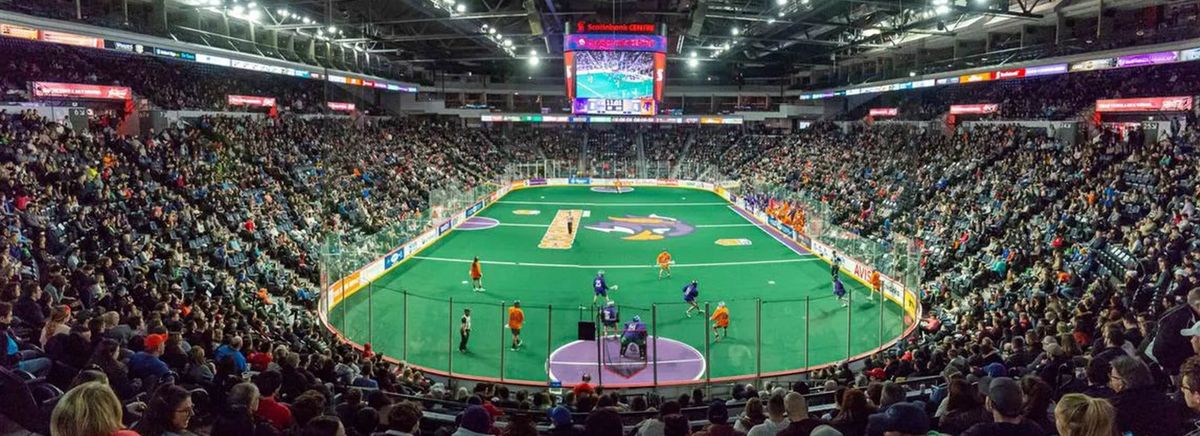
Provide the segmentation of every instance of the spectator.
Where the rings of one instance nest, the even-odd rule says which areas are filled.
[[[453,434],[453,436],[487,436],[491,434],[492,424],[492,417],[482,406],[476,405],[471,405],[463,412],[459,421],[458,429]]]
[[[572,416],[570,410],[563,406],[559,405],[548,411],[551,422],[550,434],[553,436],[574,436],[580,434],[579,430],[573,423]],[[654,420],[647,420],[643,422],[650,422]]]
[[[345,429],[340,420],[333,416],[318,416],[308,421],[299,435],[302,436],[346,436]]]
[[[791,392],[786,395],[784,399],[787,415],[789,422],[788,426],[781,430],[776,434],[780,436],[806,436],[812,433],[819,427],[828,427],[824,421],[809,417],[807,402],[804,396],[795,392]]]
[[[992,413],[993,422],[980,423],[973,426],[963,433],[964,436],[978,436],[991,435],[998,436],[1015,435],[1045,435],[1045,431],[1035,423],[1028,420],[1022,416],[1023,408],[1023,395],[1018,384],[1010,378],[1003,377],[990,380],[987,390],[986,408]]]
[[[51,312],[50,318],[46,321],[44,326],[41,330],[41,335],[39,341],[44,347],[48,344],[51,338],[57,335],[69,333],[70,329],[68,322],[70,315],[70,308],[67,306],[56,306]]]
[[[681,413],[681,407],[679,402],[672,400],[668,400],[659,407],[659,415],[658,419],[650,418],[644,420],[638,424],[637,433],[638,436],[662,436],[665,431],[665,417]]]
[[[691,435],[691,428],[688,419],[682,415],[677,414],[663,416],[664,428],[663,426],[665,436],[687,436]]]
[[[1056,426],[1059,436],[1077,436],[1110,435],[1118,434],[1115,419],[1116,415],[1112,406],[1107,400],[1100,398],[1095,398],[1082,394],[1069,394],[1062,397],[1056,405],[1054,412]]]
[[[577,384],[573,387],[572,391],[577,398],[584,395],[594,395],[595,393],[594,387],[590,383],[591,379],[591,375],[584,373],[581,378],[581,382]]]
[[[156,389],[147,404],[147,408],[143,417],[132,429],[142,436],[187,436],[194,435],[188,429],[189,423],[195,412],[193,406],[191,395],[188,391],[174,384],[165,384]]]
[[[748,436],[773,436],[783,429],[788,426],[790,422],[787,417],[787,409],[785,403],[785,396],[781,393],[774,393],[768,399],[766,408],[767,414],[767,419],[760,424],[754,426],[747,433]]]
[[[297,422],[293,417],[291,408],[286,404],[279,402],[276,397],[280,388],[282,377],[278,371],[267,371],[256,375],[253,380],[261,396],[256,412],[257,416],[265,420],[278,430],[283,431],[292,427]]]
[[[992,415],[984,408],[984,404],[978,399],[978,389],[961,378],[955,378],[949,383],[948,395],[943,402],[944,413],[940,414],[938,428],[942,432],[952,434],[959,434],[977,424],[992,421]]]
[[[1178,374],[1178,370],[1186,359],[1196,354],[1191,345],[1191,338],[1200,335],[1200,291],[1200,287],[1187,292],[1186,303],[1166,312],[1159,321],[1157,332],[1148,350],[1148,356],[1159,364],[1165,372],[1174,376]]]
[[[885,411],[871,415],[869,428],[880,431],[879,435],[926,435],[930,429],[930,423],[923,404],[919,402],[900,402],[894,404]]]
[[[616,411],[610,408],[601,408],[590,413],[585,422],[584,431],[584,436],[598,436],[618,434],[623,434],[623,426],[620,417]]]
[[[144,379],[150,377],[160,379],[168,375],[171,371],[163,360],[159,357],[164,353],[167,334],[148,334],[143,341],[143,351],[137,352],[130,358],[129,365],[129,370],[130,376],[139,379]]]
[[[260,401],[260,395],[256,384],[244,382],[236,385],[230,390],[226,398],[224,410],[220,411],[212,427],[211,433],[215,435],[223,434],[259,436],[270,436],[279,434],[270,423],[262,420],[256,414]]]
[[[830,424],[845,436],[862,436],[866,434],[869,418],[875,411],[868,402],[865,393],[858,389],[847,389],[842,395],[840,404]]]
[[[91,382],[75,386],[59,399],[53,410],[51,417],[51,436],[137,436],[137,433],[123,429],[122,421],[123,409],[119,400],[108,386],[99,382]]]
[[[219,362],[227,356],[232,358],[237,372],[242,373],[246,372],[248,369],[246,358],[241,351],[242,339],[240,336],[233,336],[227,344],[223,344],[214,351],[213,359]]]
[[[734,430],[744,433],[748,432],[751,428],[764,422],[767,418],[764,412],[764,407],[763,402],[757,395],[746,400],[742,414],[737,418],[734,426]]]
[[[0,361],[5,368],[16,368],[38,376],[46,376],[53,362],[48,358],[39,356],[30,350],[22,350],[23,343],[12,329],[13,314],[11,304],[6,302],[0,302],[0,336],[4,336],[5,348],[3,357]]]
[[[709,424],[702,430],[693,434],[700,436],[719,436],[744,435],[745,433],[735,430],[733,426],[729,424],[729,413],[724,401],[720,400],[714,400],[709,406],[706,414]]]
[[[1117,413],[1118,429],[1122,432],[1131,432],[1135,435],[1151,434],[1168,435],[1179,434],[1182,427],[1180,411],[1175,402],[1171,401],[1161,390],[1156,388],[1149,368],[1137,358],[1123,356],[1111,361],[1112,370],[1109,375],[1111,387],[1116,394],[1110,399]]]
[[[419,430],[422,413],[421,407],[416,403],[408,401],[403,401],[393,405],[388,413],[388,431],[383,434],[389,436],[410,436],[416,434]]]

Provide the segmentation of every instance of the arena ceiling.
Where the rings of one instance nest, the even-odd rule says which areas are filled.
[[[655,23],[665,28],[669,39],[672,79],[718,76],[722,81],[795,84],[796,77],[839,64],[872,62],[889,57],[900,63],[912,47],[952,46],[952,50],[928,50],[926,62],[938,62],[963,55],[958,47],[983,40],[988,50],[1025,44],[1020,34],[1030,27],[1055,27],[1061,20],[1096,16],[1101,0],[262,0],[178,0],[183,6],[199,9],[254,7],[261,10],[256,19],[262,29],[295,32],[332,42],[419,71],[459,74],[485,74],[504,80],[561,78],[563,31],[570,22]],[[1136,7],[1153,4],[1150,0],[1104,0],[1104,7]]]

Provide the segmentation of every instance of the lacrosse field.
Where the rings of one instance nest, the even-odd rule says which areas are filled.
[[[355,344],[371,343],[374,351],[432,372],[468,379],[542,386],[553,379],[570,386],[589,373],[595,383],[611,386],[641,386],[755,378],[803,372],[873,352],[896,340],[910,324],[897,303],[881,297],[845,271],[838,273],[850,294],[847,302],[833,297],[830,264],[710,191],[665,187],[614,188],[587,186],[517,188],[329,310],[329,324]],[[619,307],[620,326],[637,315],[647,326],[646,360],[638,354],[639,343],[621,355],[619,338],[611,333],[597,341],[578,341],[578,322],[597,320],[592,280],[602,270],[610,289],[607,296]],[[518,300],[524,313],[520,348],[511,350],[511,330],[507,328],[508,309]],[[727,336],[717,340],[707,316],[723,301],[731,313]],[[699,282],[699,312],[688,318],[681,289],[692,280]],[[472,329],[465,353],[459,350],[462,309],[470,309]],[[673,256],[672,276],[660,279],[655,258],[664,248]],[[468,272],[473,257],[481,259],[483,292],[473,291]]]

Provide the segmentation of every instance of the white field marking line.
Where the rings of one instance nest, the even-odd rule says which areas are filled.
[[[546,228],[550,226],[550,224],[540,224],[518,223],[499,223],[498,226],[503,226],[526,227],[531,227]]]
[[[481,261],[481,264],[513,266],[523,266],[584,269],[625,269],[658,268],[657,264],[605,265],[592,265],[562,264],[523,262],[499,261]],[[768,264],[796,263],[821,260],[815,256],[808,254],[801,258],[791,259],[732,262],[722,262],[687,264],[678,264],[672,265],[673,268],[700,267],[737,266]],[[445,262],[472,263],[473,259],[460,259],[424,256],[412,256],[416,259]]]
[[[754,218],[744,216],[736,209],[734,205],[730,204],[728,207],[736,214],[752,225],[759,228],[763,232],[793,252],[800,256],[813,256],[815,257],[813,253],[801,253],[781,239],[775,233],[770,230],[770,225],[765,223],[760,223],[754,220]]]
[[[569,202],[548,202],[526,201],[502,200],[495,202],[501,204],[536,205],[571,206],[589,206],[600,207],[611,206],[615,207],[622,206],[632,207],[637,206],[661,206],[665,207],[694,206],[729,206],[728,202],[710,202],[688,203],[591,203]]]
[[[757,227],[757,225],[750,223],[743,223],[739,224],[720,224],[700,225],[696,225],[692,227],[699,228],[717,228],[740,227]]]

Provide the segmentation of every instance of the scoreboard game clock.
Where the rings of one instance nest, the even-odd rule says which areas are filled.
[[[653,24],[616,24],[579,22],[570,28],[576,32],[565,35],[564,46],[565,80],[568,98],[572,101],[572,113],[576,115],[629,115],[652,116],[658,113],[658,104],[662,101],[666,62],[666,36],[654,33],[658,28]]]

